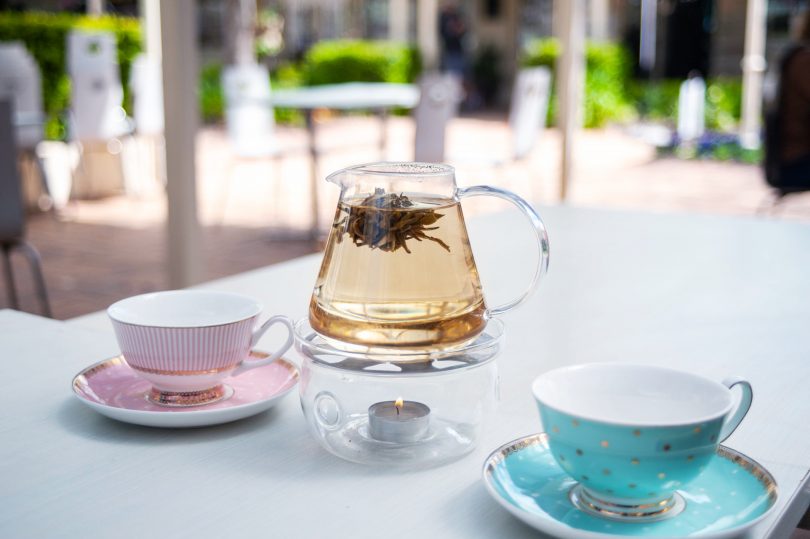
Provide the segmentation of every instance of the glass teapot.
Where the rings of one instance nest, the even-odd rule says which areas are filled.
[[[446,165],[408,162],[390,163],[383,162],[350,167],[329,175],[327,180],[341,187],[339,202],[310,304],[309,321],[314,330],[340,347],[402,347],[434,349],[460,346],[475,338],[484,328],[489,318],[512,309],[527,299],[548,267],[549,251],[548,237],[541,217],[527,202],[512,192],[488,186],[457,188],[453,167]],[[534,228],[540,254],[536,271],[526,292],[509,303],[493,308],[486,306],[478,273],[469,242],[460,202],[463,197],[489,195],[509,200],[526,215]]]

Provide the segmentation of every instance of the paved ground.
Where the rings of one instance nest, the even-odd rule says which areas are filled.
[[[114,196],[98,200],[74,202],[60,221],[51,213],[31,215],[27,237],[42,253],[55,318],[67,318],[104,308],[114,300],[133,294],[166,288],[164,223],[165,201],[158,183],[143,179],[139,196]],[[278,240],[273,231],[280,229],[305,230],[309,222],[308,162],[306,158],[304,133],[298,128],[279,128],[279,142],[286,156],[278,161],[234,161],[221,128],[204,128],[198,138],[198,196],[204,238],[206,279],[213,279],[317,251],[320,247],[304,241]],[[658,212],[695,212],[754,216],[768,195],[758,167],[725,163],[656,159],[653,148],[615,129],[583,133],[576,149],[576,173],[566,204]],[[486,183],[509,188],[539,204],[559,204],[557,177],[559,138],[553,129],[544,133],[531,156],[523,162],[501,166],[490,162],[508,156],[509,134],[501,118],[457,119],[451,126],[448,141],[450,160],[459,166],[458,175],[460,184]],[[372,118],[353,117],[335,118],[323,117],[319,123],[319,145],[329,152],[322,160],[319,177],[350,164],[379,160],[377,147],[378,123]],[[389,145],[386,160],[411,160],[413,125],[407,118],[393,118],[388,127]],[[760,219],[810,220],[810,196],[800,195],[786,202],[777,215],[760,215]],[[24,310],[37,312],[24,262],[16,259],[15,268],[20,283]],[[329,222],[334,211],[337,188],[322,182],[320,188],[322,222]],[[471,200],[466,214],[502,209],[498,203],[490,205]]]

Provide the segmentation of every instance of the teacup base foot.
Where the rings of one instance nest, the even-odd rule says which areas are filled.
[[[150,402],[161,406],[172,407],[190,407],[210,404],[230,398],[233,394],[233,389],[223,383],[212,388],[198,391],[183,392],[165,391],[152,387],[146,395],[146,399]]]
[[[579,509],[589,514],[603,518],[628,522],[646,522],[657,521],[671,518],[681,513],[686,507],[686,502],[680,494],[676,493],[672,496],[663,500],[635,505],[617,503],[605,500],[593,495],[581,484],[576,484],[569,493],[569,500]]]

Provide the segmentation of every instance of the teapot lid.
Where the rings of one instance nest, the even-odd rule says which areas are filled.
[[[411,181],[421,181],[439,178],[454,178],[455,169],[451,166],[443,164],[420,162],[376,162],[351,166],[332,173],[327,176],[326,180],[339,186],[346,187],[350,185],[359,178],[378,177],[390,177],[404,179]]]

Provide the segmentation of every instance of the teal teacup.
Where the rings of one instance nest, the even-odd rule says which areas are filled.
[[[690,373],[658,367],[621,364],[588,364],[557,369],[544,374],[534,381],[533,391],[553,456],[564,471],[579,483],[571,492],[571,499],[580,508],[595,514],[618,519],[657,519],[678,514],[685,504],[675,490],[699,475],[715,454],[719,442],[727,438],[741,422],[751,405],[752,389],[747,381],[736,378],[727,379],[721,384]],[[733,385],[742,388],[742,399],[736,407],[730,389]]]

